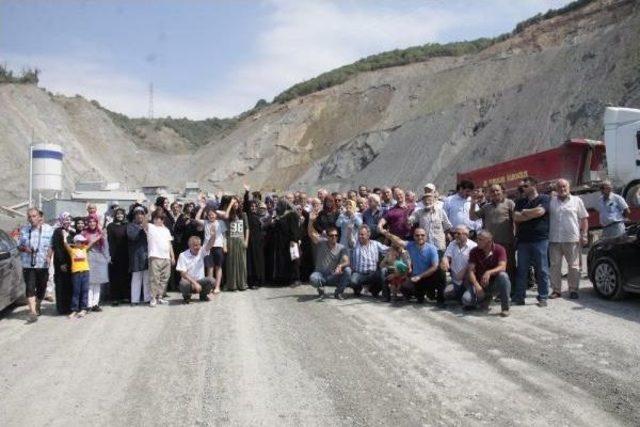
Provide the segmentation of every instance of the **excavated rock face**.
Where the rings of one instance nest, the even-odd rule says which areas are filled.
[[[147,182],[164,183],[177,188],[194,179],[210,190],[238,190],[243,182],[264,190],[323,187],[344,189],[360,183],[370,185],[397,184],[418,190],[429,180],[445,190],[453,186],[456,173],[557,145],[570,137],[602,138],[602,116],[606,104],[640,108],[640,7],[635,0],[601,0],[575,11],[536,24],[505,41],[469,57],[437,58],[421,63],[361,74],[345,83],[283,104],[270,105],[244,118],[225,135],[212,136],[210,143],[188,154],[189,143],[172,132],[150,126],[141,130],[144,141],[121,130],[104,112],[82,98],[54,98],[31,86],[0,85],[0,154],[6,185],[0,194],[1,202],[26,192],[28,146],[33,128],[37,141],[62,143],[69,153],[65,164],[69,189],[75,180],[92,175],[137,186]]]

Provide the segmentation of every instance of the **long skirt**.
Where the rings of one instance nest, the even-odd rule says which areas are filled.
[[[72,290],[71,275],[69,272],[63,272],[57,268],[55,270],[54,276],[56,303],[57,312],[62,315],[71,313],[70,307],[71,305]]]
[[[243,238],[237,238],[233,237],[228,239],[228,250],[225,262],[225,290],[230,291],[239,290],[243,290],[247,288],[247,275],[246,254],[246,250],[243,243]]]
[[[131,276],[129,272],[128,259],[123,260],[115,260],[110,266],[109,271],[110,279],[109,296],[112,301],[120,302],[126,300],[130,300],[131,292]]]

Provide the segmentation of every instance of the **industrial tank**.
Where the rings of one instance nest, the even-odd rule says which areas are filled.
[[[33,190],[42,191],[62,191],[62,168],[63,154],[61,146],[56,144],[37,144],[32,146],[31,152],[32,154],[32,180]]]

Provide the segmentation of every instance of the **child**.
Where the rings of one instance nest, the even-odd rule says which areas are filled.
[[[69,254],[71,261],[71,277],[73,289],[71,303],[71,312],[68,317],[71,319],[84,317],[87,313],[88,305],[89,276],[90,272],[88,257],[88,251],[95,241],[90,242],[81,234],[74,235],[72,244],[68,244],[68,233],[65,229],[63,233],[63,241],[65,248]]]
[[[410,259],[407,252],[402,248],[393,245],[389,250],[381,262],[380,266],[383,272],[383,275],[388,283],[391,294],[394,301],[397,300],[398,292],[401,286],[407,280],[410,263]]]

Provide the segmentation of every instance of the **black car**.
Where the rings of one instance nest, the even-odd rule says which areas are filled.
[[[1,310],[23,298],[25,293],[25,286],[22,271],[22,266],[16,242],[4,231],[0,230],[0,310]]]
[[[588,255],[588,267],[589,277],[597,293],[601,296],[608,299],[620,299],[625,292],[640,293],[640,225],[636,224],[627,228],[626,233],[620,237],[609,239],[603,239],[596,242],[591,248]]]

